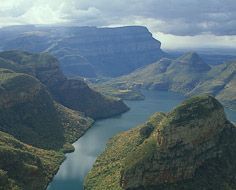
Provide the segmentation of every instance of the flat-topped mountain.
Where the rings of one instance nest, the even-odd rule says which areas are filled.
[[[236,83],[235,79],[236,77],[236,62],[232,61],[227,63],[216,66],[210,66],[203,61],[199,56],[199,55],[193,52],[185,54],[177,59],[170,59],[164,58],[159,61],[137,70],[129,74],[98,85],[97,86],[105,89],[110,87],[117,89],[136,91],[141,88],[155,90],[168,90],[181,93],[187,96],[205,93],[211,94],[215,96],[225,105],[235,108],[235,100],[236,89],[234,84]]]
[[[50,55],[46,53],[39,54],[35,54],[26,52],[16,51],[7,51],[0,53],[0,67],[15,70],[13,71],[26,73],[35,77],[41,81],[45,85],[46,85],[49,91],[52,95],[55,100],[67,107],[83,112],[87,115],[95,119],[103,118],[116,115],[124,112],[128,110],[128,108],[122,101],[106,97],[88,87],[88,85],[81,79],[67,79],[64,75],[59,67],[59,63],[57,59]]]
[[[87,77],[94,77],[98,75],[109,76],[119,76],[130,72],[138,68],[154,62],[166,55],[160,48],[161,44],[158,40],[154,39],[146,27],[138,26],[132,26],[112,28],[80,27],[61,27],[25,27],[21,27],[18,32],[13,33],[11,27],[0,29],[0,35],[2,34],[4,37],[2,45],[2,50],[9,50],[16,49],[33,52],[49,52],[56,56],[60,60],[62,68],[66,75],[71,76],[75,76],[79,75]],[[9,29],[9,36],[6,34]],[[17,31],[17,26],[15,30]]]
[[[190,189],[194,190],[203,189],[207,190],[214,189],[235,189],[236,185],[235,181],[236,165],[235,159],[236,153],[236,130],[235,126],[228,121],[225,115],[223,106],[212,96],[205,95],[191,98],[185,101],[179,106],[169,113],[156,113],[144,124],[138,127],[117,135],[110,140],[105,151],[100,155],[86,178],[85,185],[86,190],[94,189],[92,190],[113,189],[120,190],[124,189],[128,190],[152,190],[156,189],[169,190],[175,190]]]

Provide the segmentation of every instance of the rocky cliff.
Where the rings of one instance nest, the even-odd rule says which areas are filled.
[[[80,136],[81,136],[91,123],[90,121],[83,117],[83,115],[77,112],[72,113],[73,111],[63,107],[57,103],[56,104],[43,84],[35,78],[29,75],[20,73],[16,73],[12,71],[4,69],[0,69],[0,120],[0,130],[10,134],[22,142],[38,147],[48,149],[54,149],[58,150],[63,148],[66,143],[71,143]],[[68,128],[75,129],[74,132],[74,138],[73,140],[66,138]],[[68,127],[63,120],[67,120]]]
[[[60,164],[65,158],[63,153],[69,152],[74,150],[72,143],[84,134],[87,129],[91,126],[92,120],[86,117],[81,113],[65,107],[55,102],[45,86],[39,80],[32,76],[27,74],[19,73],[9,70],[0,68],[0,158],[0,189],[15,189],[19,190],[26,189],[30,190],[41,189],[45,189],[47,185],[59,168]],[[14,68],[14,63],[7,61],[4,63],[9,63]]]
[[[106,97],[88,87],[88,85],[81,79],[73,80],[75,79],[67,79],[62,72],[59,66],[58,60],[52,56],[48,54],[44,53],[40,54],[33,54],[25,52],[17,51],[8,51],[0,53],[1,60],[0,61],[0,67],[14,70],[14,71],[27,73],[37,78],[45,85],[46,85],[55,100],[67,107],[83,112],[87,115],[95,119],[104,118],[116,115],[124,112],[128,110],[128,107],[120,100],[109,98]]]
[[[112,189],[146,190],[163,189],[161,190],[203,189],[207,190],[214,189],[236,189],[235,177],[236,165],[235,159],[236,153],[235,149],[236,145],[235,136],[236,138],[236,128],[226,118],[223,107],[216,99],[210,96],[198,96],[185,101],[178,107],[169,113],[158,113],[151,117],[150,120],[141,126],[120,134],[111,139],[105,151],[97,160],[93,168],[87,176],[85,184],[85,189]]]
[[[2,45],[4,50],[9,50],[16,49],[34,52],[49,52],[56,56],[60,60],[62,68],[66,75],[71,76],[75,76],[79,75],[87,77],[95,77],[96,75],[111,76],[117,76],[126,74],[138,68],[154,62],[166,55],[160,48],[161,44],[158,40],[154,39],[147,28],[139,26],[127,26],[129,27],[107,28],[85,27],[27,27],[23,27],[18,32],[12,33],[11,27],[1,29],[0,31],[5,37]],[[6,34],[9,29],[9,36]],[[18,31],[16,26],[15,30]]]

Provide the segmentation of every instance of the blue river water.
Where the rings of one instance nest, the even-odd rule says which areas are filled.
[[[171,92],[159,91],[144,91],[145,98],[146,97],[144,101],[126,101],[126,104],[130,107],[130,111],[125,113],[120,116],[115,117],[98,121],[86,132],[86,134],[73,144],[75,148],[75,152],[66,155],[66,160],[62,164],[58,172],[55,176],[53,180],[49,185],[47,190],[83,190],[83,182],[84,178],[88,172],[91,168],[97,157],[100,154],[104,151],[107,141],[112,137],[118,133],[127,130],[145,122],[153,113],[158,112],[167,112],[171,110],[185,99],[185,97],[179,94]],[[236,123],[236,112],[228,109],[225,109],[228,119]]]

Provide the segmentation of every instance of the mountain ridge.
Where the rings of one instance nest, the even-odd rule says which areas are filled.
[[[12,69],[17,72],[21,72],[26,73],[33,76],[37,78],[45,85],[46,85],[49,91],[52,95],[54,99],[65,106],[78,111],[84,112],[86,115],[95,119],[99,119],[108,117],[123,113],[128,110],[128,107],[120,100],[108,98],[95,91],[88,86],[82,79],[68,79],[62,72],[59,66],[58,60],[54,57],[46,53],[36,54],[31,53],[27,52],[17,51],[6,51],[0,53],[0,57],[4,59],[6,62],[0,61],[0,67],[4,67],[8,69]]]
[[[236,128],[226,118],[223,106],[212,96],[205,95],[191,98],[185,101],[179,106],[169,113],[155,113],[147,122],[142,125],[119,134],[114,137],[109,141],[105,150],[97,159],[92,169],[86,178],[84,186],[86,190],[115,189],[120,190],[124,189],[135,190],[148,190],[161,189],[165,190],[196,189],[225,189],[230,188],[234,189],[236,185],[232,180],[235,176],[236,164],[234,160],[236,142],[235,144]]]
[[[19,28],[19,32],[15,27],[16,34],[9,28],[0,29],[0,35],[4,36],[2,46],[2,50],[11,50],[16,49],[38,53],[41,52],[49,52],[59,59],[61,67],[67,76],[79,76],[88,77],[107,76],[112,77],[126,74],[140,67],[151,63],[166,55],[168,55],[160,49],[161,43],[153,37],[146,27],[140,26],[129,26],[112,28],[82,27],[35,27],[23,27]]]
[[[236,82],[235,78],[236,66],[235,61],[227,62],[223,64],[216,66],[210,66],[203,61],[196,53],[191,52],[187,53],[176,59],[163,58],[160,60],[143,68],[138,69],[135,71],[127,75],[113,79],[109,81],[93,84],[96,86],[105,89],[111,88],[115,92],[123,89],[124,90],[138,92],[142,89],[157,90],[168,90],[181,93],[186,96],[190,96],[205,93],[211,94],[215,96],[225,105],[235,109],[235,89],[234,85]],[[118,94],[118,96],[122,97],[122,94]],[[111,94],[114,93],[110,89]]]

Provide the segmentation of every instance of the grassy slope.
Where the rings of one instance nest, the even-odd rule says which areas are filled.
[[[214,95],[227,106],[236,107],[236,95],[235,97],[236,91],[236,87],[235,89],[236,83],[236,63],[234,60],[233,62],[229,62],[215,67],[208,73],[208,80],[203,82],[194,89],[189,93],[190,95],[204,93],[209,93]]]
[[[74,151],[72,143],[85,133],[92,123],[91,119],[85,117],[79,112],[67,108],[53,101],[53,100],[43,85],[38,80],[31,76],[4,69],[0,69],[0,155],[1,159],[0,164],[0,189],[27,189],[31,190],[44,189],[55,173],[64,159],[64,153]]]
[[[128,110],[128,107],[120,100],[115,99],[104,96],[90,88],[87,85],[83,80],[77,80],[67,79],[63,74],[59,67],[59,63],[54,57],[50,55],[45,53],[37,54],[33,54],[25,52],[19,51],[8,51],[0,53],[0,66],[8,69],[12,69],[17,72],[23,72],[34,76],[47,86],[50,92],[55,99],[62,104],[67,107],[84,112],[89,116],[95,119],[104,118],[119,114],[124,112]]]
[[[188,100],[167,115],[161,113],[157,113],[148,120],[148,122],[143,125],[117,135],[109,141],[105,150],[97,159],[92,169],[87,176],[85,182],[85,190],[122,190],[120,184],[121,176],[124,170],[131,170],[139,165],[142,167],[154,154],[157,150],[157,143],[156,137],[158,129],[162,131],[162,127],[169,123],[168,125],[172,122],[181,118],[180,115],[185,115],[183,112],[188,104],[198,104],[202,97]],[[166,190],[187,190],[191,189],[196,190],[201,189],[205,190],[216,189],[232,190],[236,188],[236,184],[233,179],[235,177],[236,165],[234,157],[236,156],[235,150],[236,146],[235,138],[236,134],[236,128],[228,129],[222,132],[220,141],[218,145],[221,150],[225,151],[226,154],[223,154],[222,159],[207,160],[205,164],[197,170],[195,177],[192,179],[179,182],[172,184],[164,184],[157,187],[152,187],[146,188],[149,190],[161,189]],[[204,117],[204,113],[199,112],[199,117]],[[216,102],[216,108],[221,107],[221,105]],[[199,110],[203,105],[200,105]]]
[[[53,176],[53,175],[58,169],[60,163],[64,160],[64,156],[62,153],[51,150],[51,151],[32,147],[17,140],[12,136],[2,132],[0,132],[0,158],[1,156],[0,165],[0,180],[1,184],[0,189],[27,189],[29,190],[44,189]]]
[[[126,159],[128,154],[131,154],[137,150],[141,146],[146,146],[145,151],[149,149],[149,144],[151,147],[152,138],[146,139],[148,136],[142,134],[139,130],[146,128],[151,125],[155,126],[159,124],[159,123],[164,117],[164,113],[158,113],[151,117],[149,121],[145,124],[136,128],[130,130],[119,134],[114,137],[108,142],[106,150],[98,157],[92,169],[86,178],[85,183],[85,190],[121,190],[120,184],[120,177],[121,177],[120,173],[123,168],[127,166],[127,161]],[[143,156],[147,154],[141,154]],[[145,142],[143,141],[148,140]]]
[[[130,90],[140,88],[163,90],[169,90],[182,93],[186,95],[194,95],[198,94],[207,93],[211,94],[215,96],[223,103],[228,106],[235,108],[236,104],[235,93],[236,95],[236,90],[235,86],[236,80],[236,62],[234,61],[217,66],[211,68],[200,59],[197,55],[192,53],[189,53],[175,60],[163,59],[157,62],[135,71],[130,74],[98,85],[105,87],[103,88],[113,89],[113,91],[117,91],[120,89],[128,89]]]

